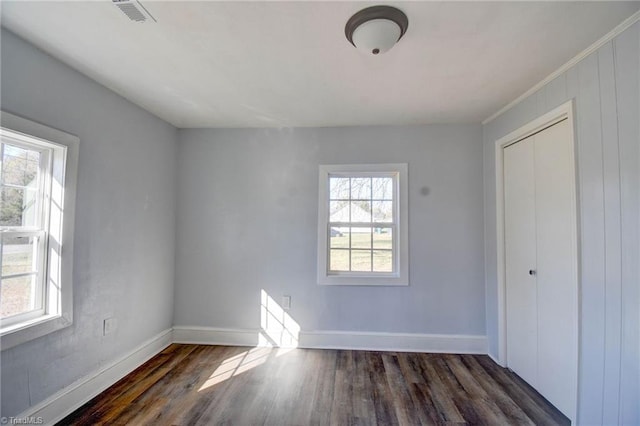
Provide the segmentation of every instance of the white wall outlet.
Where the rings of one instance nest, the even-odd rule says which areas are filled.
[[[105,336],[112,333],[116,330],[117,326],[117,322],[116,318],[110,317],[112,318],[108,318],[104,319],[103,324],[103,335]]]
[[[291,296],[287,295],[284,295],[282,298],[282,308],[285,310],[287,310],[291,308]]]

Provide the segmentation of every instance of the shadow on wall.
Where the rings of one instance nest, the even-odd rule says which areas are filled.
[[[205,390],[263,364],[271,356],[277,357],[289,352],[297,347],[300,328],[299,324],[262,288],[260,304],[260,315],[261,321],[257,346],[225,359],[199,388],[198,392]]]

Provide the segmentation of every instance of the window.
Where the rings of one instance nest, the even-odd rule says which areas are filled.
[[[320,165],[318,245],[318,283],[332,285],[408,285],[407,176],[407,164],[381,164],[377,165]]]
[[[72,320],[71,290],[73,218],[78,141],[75,137],[6,113],[2,112],[0,135],[0,258],[1,271],[0,284],[0,336],[3,350],[69,325]]]

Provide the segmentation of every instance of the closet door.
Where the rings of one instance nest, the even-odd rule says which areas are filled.
[[[504,178],[507,344],[507,366],[519,375],[566,415],[572,417],[575,410],[577,393],[577,279],[575,174],[571,137],[566,119],[504,149]]]
[[[538,318],[538,377],[536,389],[565,414],[572,412],[576,402],[575,376],[577,368],[573,359],[577,358],[576,319],[577,287],[575,241],[575,180],[572,150],[568,124],[565,120],[535,135],[534,153],[535,161],[535,180],[537,264],[536,284],[537,288]]]
[[[537,312],[537,292],[534,275],[530,275],[529,271],[535,269],[536,250],[534,145],[535,135],[504,148],[505,248],[506,272],[507,332],[507,365],[535,388],[537,381],[537,341],[538,337]]]

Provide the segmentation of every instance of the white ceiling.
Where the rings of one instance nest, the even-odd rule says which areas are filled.
[[[344,24],[354,12],[376,3],[354,2],[240,2],[142,1],[158,22],[137,23],[129,20],[110,0],[74,2],[2,1],[2,25],[97,81],[177,127],[278,127],[479,122],[516,98],[639,9],[640,2],[387,2],[403,10],[409,18],[408,32],[394,48],[381,56],[366,56],[349,44],[344,35]]]

